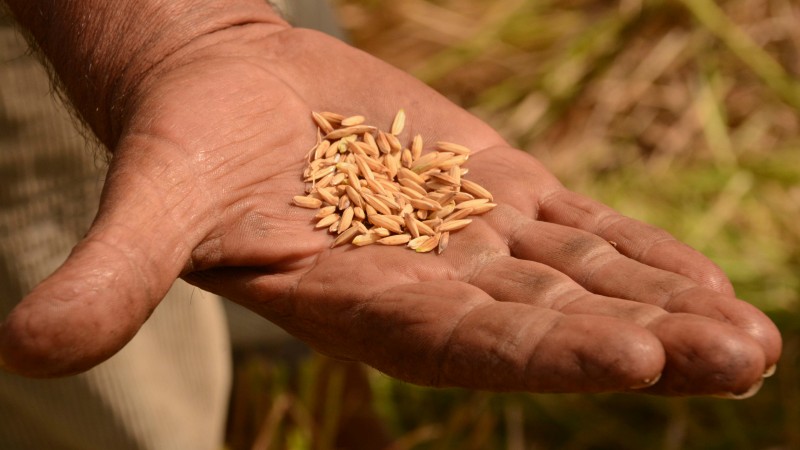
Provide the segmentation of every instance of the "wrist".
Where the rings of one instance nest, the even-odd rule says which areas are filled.
[[[61,0],[7,0],[9,8],[44,57],[59,88],[86,124],[109,149],[113,149],[119,137],[129,98],[150,72],[173,53],[202,37],[226,29],[255,23],[287,26],[280,16],[263,0],[127,0],[110,2],[106,0],[84,0],[80,2],[68,2]]]

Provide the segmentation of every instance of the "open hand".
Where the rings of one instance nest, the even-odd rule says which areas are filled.
[[[498,390],[581,392],[641,390],[664,394],[752,394],[781,354],[780,334],[764,314],[734,296],[731,285],[715,265],[663,231],[622,216],[607,207],[565,189],[531,156],[508,146],[492,129],[409,76],[337,41],[314,32],[249,25],[221,31],[194,41],[154,68],[129,102],[98,215],[89,233],[58,271],[37,287],[10,315],[0,330],[0,356],[11,369],[33,376],[61,375],[87,369],[118,351],[137,331],[177,277],[245,305],[327,355],[363,361],[391,375],[420,384]],[[303,193],[303,159],[316,140],[311,110],[365,115],[369,122],[387,128],[399,107],[405,109],[408,119],[401,141],[420,133],[429,143],[444,139],[473,148],[468,177],[490,190],[499,206],[452,236],[444,254],[418,254],[399,246],[331,247],[332,236],[313,228],[313,211],[291,206],[292,196]]]

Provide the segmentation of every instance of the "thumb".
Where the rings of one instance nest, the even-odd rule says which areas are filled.
[[[180,212],[170,201],[180,195],[163,183],[153,183],[152,172],[140,160],[127,165],[118,160],[112,162],[97,216],[86,236],[73,250],[63,265],[41,283],[15,307],[0,327],[0,359],[6,369],[24,375],[38,377],[69,375],[89,369],[115,354],[135,335],[184,268],[194,246],[178,224]]]

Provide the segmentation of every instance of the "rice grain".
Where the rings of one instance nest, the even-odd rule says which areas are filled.
[[[463,178],[469,171],[463,166],[472,152],[467,146],[440,140],[430,152],[424,153],[423,137],[417,133],[406,148],[398,137],[406,130],[407,116],[401,108],[394,117],[388,132],[367,124],[363,115],[345,116],[331,112],[312,112],[312,118],[317,127],[317,142],[305,155],[306,166],[302,173],[307,195],[293,196],[292,203],[297,206],[316,210],[314,227],[337,235],[330,246],[334,248],[349,243],[357,247],[377,243],[384,245],[405,246],[420,253],[434,251],[439,255],[448,247],[450,233],[462,229],[473,221],[469,216],[488,212],[496,206],[490,193],[476,182]]]

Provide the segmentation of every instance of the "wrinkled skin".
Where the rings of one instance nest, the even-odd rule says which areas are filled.
[[[27,297],[4,323],[0,337],[0,354],[10,369],[32,376],[61,375],[87,369],[113,354],[132,337],[177,277],[249,307],[325,354],[363,361],[393,376],[425,385],[547,392],[631,391],[671,394],[751,395],[781,354],[780,333],[762,313],[735,297],[729,281],[710,261],[658,229],[627,218],[594,201],[567,190],[531,156],[509,147],[492,129],[409,76],[369,56],[315,32],[255,25],[226,29],[197,40],[160,63],[139,86],[129,104],[96,221],[64,266]],[[401,141],[420,133],[428,143],[447,139],[473,148],[468,177],[489,189],[500,206],[453,235],[444,254],[418,254],[402,247],[330,247],[332,236],[313,228],[313,211],[290,205],[292,196],[303,192],[303,158],[317,138],[311,110],[365,115],[370,123],[386,129],[401,106],[409,116]]]

